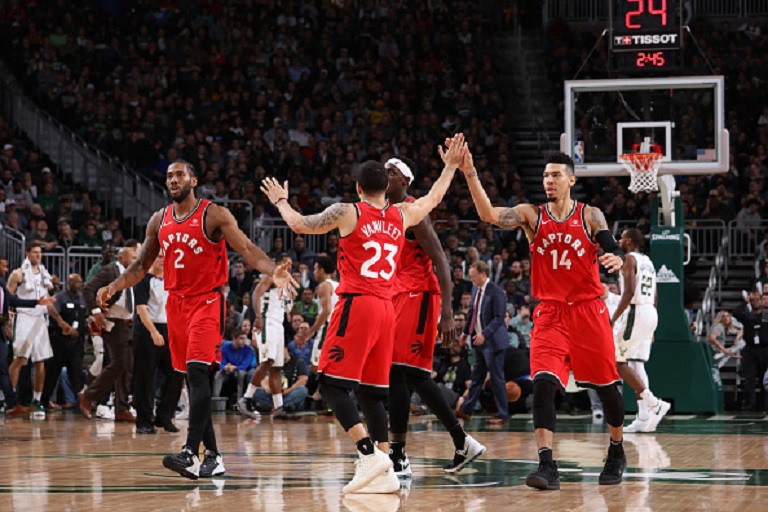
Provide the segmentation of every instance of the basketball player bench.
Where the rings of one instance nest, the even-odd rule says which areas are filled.
[[[695,413],[700,412],[715,413],[723,411],[723,391],[716,366],[706,345],[694,340],[683,304],[685,240],[683,206],[675,189],[675,175],[705,175],[727,172],[729,167],[729,133],[724,127],[724,82],[722,76],[707,76],[571,81],[565,82],[565,130],[560,139],[561,150],[573,157],[577,177],[587,180],[610,176],[630,176],[630,192],[651,194],[650,256],[657,271],[659,324],[655,333],[655,341],[647,369],[656,395],[672,402],[675,412]],[[624,397],[628,410],[637,410],[632,390]]]

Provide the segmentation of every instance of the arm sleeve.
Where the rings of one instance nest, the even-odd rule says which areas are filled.
[[[3,284],[3,292],[9,306],[16,307],[28,308],[32,308],[37,305],[37,301],[33,299],[23,299],[19,298],[15,295],[11,294]]]
[[[606,253],[611,253],[620,257],[623,261],[626,259],[624,251],[619,246],[612,234],[607,230],[603,230],[595,233],[595,239]]]

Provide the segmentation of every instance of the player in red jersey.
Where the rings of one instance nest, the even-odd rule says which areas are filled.
[[[445,349],[455,342],[456,331],[451,307],[452,289],[450,270],[447,259],[428,216],[406,232],[395,284],[396,293],[394,300],[395,315],[393,360],[390,375],[389,409],[391,434],[390,453],[395,472],[401,478],[410,478],[412,473],[409,460],[405,452],[410,406],[410,390],[417,392],[427,406],[441,421],[452,437],[455,447],[454,460],[443,469],[447,473],[456,473],[485,452],[486,448],[465,432],[431,375],[439,320],[439,327]],[[412,202],[416,200],[408,195],[408,188],[414,178],[415,163],[406,157],[399,156],[386,162],[389,178],[387,196],[391,203]]]
[[[626,257],[609,231],[604,215],[599,209],[573,200],[570,193],[575,181],[573,161],[563,153],[552,154],[542,174],[548,203],[538,207],[524,203],[511,208],[492,206],[480,182],[469,151],[465,149],[465,160],[460,167],[466,176],[473,199],[482,220],[506,229],[523,228],[530,243],[532,258],[531,279],[533,296],[541,300],[534,313],[534,326],[531,336],[531,373],[534,379],[533,402],[533,419],[540,461],[538,470],[527,477],[526,485],[540,489],[559,489],[559,474],[552,453],[555,424],[555,393],[566,386],[570,370],[581,386],[595,388],[603,402],[611,440],[604,468],[599,477],[599,484],[613,485],[621,482],[627,459],[622,446],[624,411],[623,400],[618,388],[619,377],[615,366],[615,351],[607,306],[600,298],[603,292],[599,277],[598,260],[611,272],[619,271]],[[597,258],[598,244],[606,254]]]
[[[361,201],[355,204],[336,203],[317,215],[304,216],[293,210],[288,201],[288,182],[283,187],[273,178],[264,179],[262,188],[294,232],[322,234],[339,229],[338,264],[340,283],[336,291],[339,299],[333,310],[318,367],[321,392],[342,426],[356,444],[359,454],[354,477],[344,488],[344,493],[391,493],[399,490],[399,484],[388,455],[387,415],[384,403],[387,398],[393,343],[395,276],[403,244],[405,230],[418,224],[442,199],[461,160],[465,141],[460,133],[452,141],[452,149],[446,152],[439,148],[446,167],[427,196],[413,202],[390,205],[384,196],[389,182],[387,172],[381,162],[369,161],[362,164],[357,177],[357,191]],[[349,394],[353,389],[367,420],[368,432],[361,422],[357,409]]]
[[[189,427],[186,442],[179,454],[166,456],[163,461],[164,466],[188,478],[208,477],[223,474],[224,468],[217,446],[211,418],[211,389],[209,383],[210,365],[216,360],[223,334],[225,303],[221,290],[228,277],[227,241],[249,264],[272,277],[275,283],[287,293],[294,294],[293,283],[288,266],[277,266],[238,228],[236,220],[229,210],[205,200],[197,199],[193,190],[198,180],[193,165],[179,159],[168,166],[166,182],[173,203],[152,216],[146,228],[146,237],[137,260],[116,280],[98,291],[97,300],[103,306],[115,294],[138,283],[144,276],[162,249],[166,259],[164,285],[169,294],[166,308],[169,334],[169,346],[174,370],[187,373],[189,392]],[[198,457],[201,440],[206,448],[202,464]]]

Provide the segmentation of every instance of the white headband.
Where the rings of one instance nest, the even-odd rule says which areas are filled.
[[[391,158],[386,162],[385,167],[391,165],[398,169],[409,181],[409,186],[414,179],[414,175],[410,168],[401,160],[397,158]]]

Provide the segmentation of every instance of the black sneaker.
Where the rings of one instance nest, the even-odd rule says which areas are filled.
[[[286,411],[284,407],[280,407],[275,409],[272,415],[272,420],[295,420],[299,419],[299,417]]]
[[[185,477],[194,480],[198,479],[201,464],[197,455],[189,448],[185,446],[179,454],[173,455],[168,455],[163,458],[163,466],[172,471],[176,472]]]
[[[626,469],[627,461],[624,451],[611,446],[608,451],[603,471],[599,474],[599,485],[617,485],[621,483],[624,470]]]
[[[223,460],[221,454],[209,450],[205,450],[204,458],[199,471],[199,477],[208,478],[225,474],[225,468],[223,464]]]
[[[525,482],[527,486],[542,490],[559,490],[560,486],[559,473],[557,467],[556,461],[540,461],[538,470],[528,475]]]

